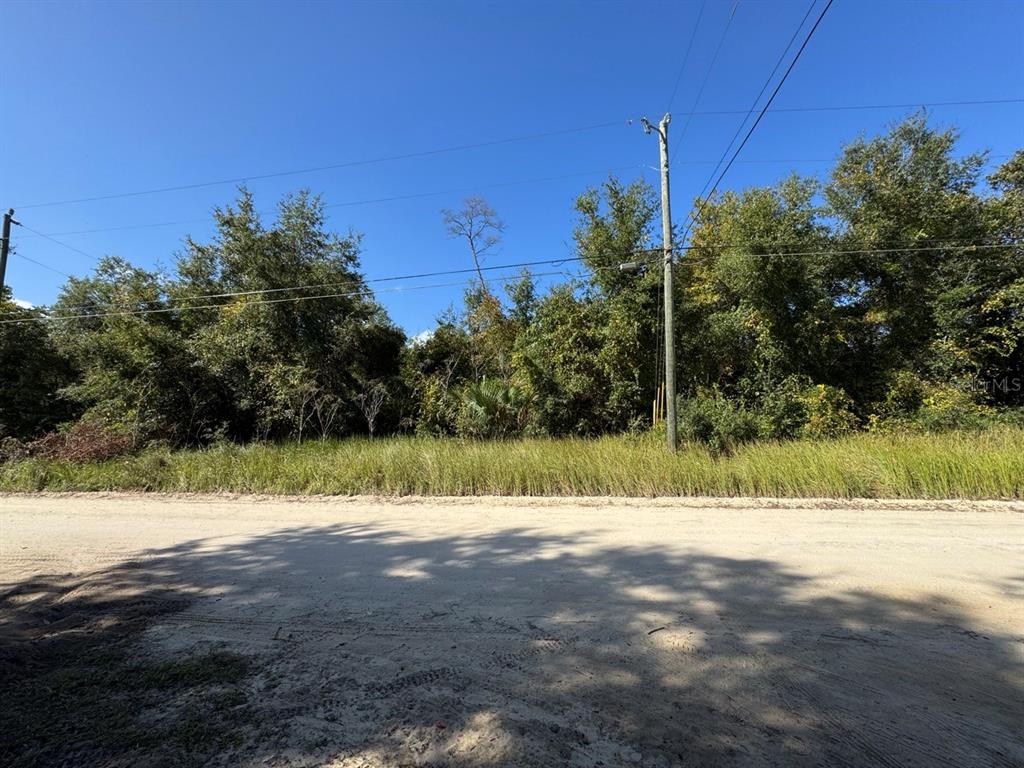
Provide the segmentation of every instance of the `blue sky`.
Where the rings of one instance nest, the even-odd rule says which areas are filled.
[[[574,196],[614,170],[624,180],[642,176],[656,184],[657,140],[626,120],[664,113],[698,15],[701,22],[673,104],[673,217],[681,222],[744,115],[683,115],[689,110],[746,110],[807,9],[808,1],[709,0],[684,2],[64,3],[5,3],[5,41],[0,83],[5,115],[0,124],[0,208],[16,207],[16,218],[43,234],[117,228],[102,232],[55,235],[82,254],[15,228],[17,252],[68,274],[86,274],[101,255],[116,254],[142,266],[170,265],[186,234],[202,241],[211,235],[209,212],[235,197],[232,184],[74,204],[31,207],[36,204],[279,172],[601,124],[607,127],[463,151],[248,182],[261,209],[272,209],[281,195],[304,186],[324,196],[332,228],[364,233],[363,270],[369,278],[470,266],[464,245],[447,238],[438,212],[475,192],[487,198],[508,225],[503,244],[491,265],[571,256]],[[774,103],[779,108],[1024,98],[1024,3],[837,0]],[[773,113],[766,116],[721,186],[734,189],[770,182],[790,172],[820,174],[843,142],[882,130],[911,109]],[[932,107],[934,122],[961,128],[963,151],[990,148],[996,161],[1024,145],[1024,104]],[[412,334],[425,329],[461,292],[449,287],[379,295],[394,319]],[[15,296],[37,304],[54,300],[64,277],[14,256],[7,271]],[[420,194],[412,199],[351,205],[340,204]]]

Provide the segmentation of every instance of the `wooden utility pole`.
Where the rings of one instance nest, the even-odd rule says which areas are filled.
[[[666,113],[656,129],[645,117],[641,121],[646,133],[657,132],[659,137],[660,153],[662,224],[663,236],[664,301],[665,367],[666,428],[668,449],[674,453],[677,449],[676,396],[673,297],[673,253],[669,179],[668,127],[671,120],[671,114]]]
[[[2,240],[0,240],[0,291],[4,287],[9,250],[11,225],[13,220],[14,210],[10,209],[3,215],[2,236]]]

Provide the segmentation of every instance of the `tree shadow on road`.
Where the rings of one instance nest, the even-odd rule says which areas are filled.
[[[676,547],[614,547],[522,529],[428,538],[362,524],[285,529],[238,543],[195,540],[90,575],[43,576],[6,586],[0,606],[0,763],[15,765],[447,765],[451,766],[644,765],[1024,765],[1019,723],[1024,722],[1024,639],[973,627],[968,610],[940,594],[921,600],[896,599],[867,591],[834,592],[769,560],[729,558]]]

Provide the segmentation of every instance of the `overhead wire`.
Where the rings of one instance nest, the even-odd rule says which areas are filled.
[[[59,321],[159,314],[164,314],[189,310],[222,309],[229,305],[221,303],[199,305],[175,306],[70,315],[37,315],[15,319],[0,320],[0,324],[16,324],[35,321],[52,322]],[[271,305],[292,302],[298,302],[333,298],[374,297],[375,293],[366,287],[352,291],[258,300],[247,302],[244,306]],[[400,286],[384,289],[380,293],[402,293],[411,291],[461,286],[463,281],[423,285]],[[517,274],[493,278],[494,282],[505,282],[522,278]],[[537,277],[561,275],[561,271],[536,273]]]
[[[91,259],[95,260],[93,256],[88,253],[57,239],[50,235],[38,231],[19,221],[19,226],[28,231],[33,233],[38,236],[48,240],[64,248]],[[22,239],[21,235],[18,240]]]
[[[993,250],[1024,249],[1024,244],[1004,243],[963,243],[959,244],[914,246],[916,247],[845,249],[825,249],[794,251],[777,250],[759,253],[743,253],[744,257],[762,258],[788,256],[837,256],[852,255],[879,256],[903,253],[927,253],[939,251],[958,251],[971,252]],[[749,245],[705,244],[698,246],[693,245],[680,247],[679,250],[696,250],[750,247]],[[701,258],[690,257],[683,261],[678,262],[677,266],[706,263],[711,261],[716,257],[708,255]]]
[[[798,107],[778,108],[767,110],[773,114],[782,113],[798,113],[840,111],[886,109],[910,109],[930,107],[969,106],[1011,104],[1019,104],[1024,103],[1024,98],[1017,97],[1004,99],[984,99],[949,101],[892,103],[849,105],[835,105],[812,107]],[[693,113],[697,116],[703,116],[741,114],[746,110],[712,110]]]
[[[628,124],[629,120],[615,120],[583,126],[427,150],[268,173],[250,174],[236,177],[169,186],[13,206],[18,210],[66,205],[156,194],[296,175],[423,157],[564,135]],[[1024,103],[1024,97],[1013,98],[867,104],[775,108],[768,111],[775,113],[827,112],[831,111],[993,105]],[[690,111],[675,113],[680,116],[693,117],[719,116],[746,114],[745,109],[701,110],[694,108]],[[737,0],[730,16],[730,23],[738,4]]]
[[[1024,244],[962,243],[892,248],[822,249],[795,251],[778,250],[760,253],[747,253],[742,255],[757,258],[780,256],[792,256],[884,255],[888,254],[961,250],[967,252],[984,250],[1024,248]],[[343,282],[301,285],[249,291],[229,292],[143,301],[138,303],[164,303],[168,301],[188,301],[259,296],[287,291],[322,289],[345,284],[351,280]],[[475,273],[477,268],[461,269],[363,279],[365,284]],[[527,268],[531,266],[552,265],[585,261],[580,255],[559,258],[480,267],[485,271]],[[715,244],[680,246],[673,250],[716,250],[752,247],[750,243],[721,243]],[[159,308],[160,313],[179,310],[222,308],[229,305],[222,303],[201,305],[189,304]],[[318,295],[250,302],[250,304],[283,302],[298,299],[330,298],[344,296],[347,292]],[[133,310],[116,313],[90,313],[89,317],[131,314],[148,314],[151,310]],[[78,319],[85,316],[52,315],[43,317],[21,318],[25,320],[40,319],[52,320],[67,319]],[[693,265],[710,262],[713,257],[707,256],[703,258],[692,258],[679,262],[678,265]],[[619,256],[664,252],[662,247],[638,249]],[[587,265],[590,270],[618,270],[617,265]],[[647,266],[660,263],[662,259],[661,255],[639,262]],[[369,288],[362,288],[351,295],[374,294]],[[95,304],[64,308],[70,310],[95,308]],[[465,284],[461,282],[421,287],[446,287]],[[533,276],[551,276],[565,273],[559,272],[537,273]],[[420,286],[401,286],[398,291],[413,290]],[[380,292],[395,292],[390,289],[384,289]]]
[[[727,35],[734,19],[739,5],[740,0],[734,0],[727,22],[719,39],[713,55],[697,93],[695,97],[690,111],[687,115],[687,119],[679,136],[680,145],[695,114],[696,107],[698,106],[721,51]],[[678,151],[678,144],[672,155]]]
[[[696,212],[691,212],[689,222],[683,235],[682,239],[684,243],[694,223],[703,212],[708,200],[714,193],[724,177],[760,123],[804,52],[834,1],[828,0],[822,11],[818,16],[792,60],[765,104],[714,183],[707,197],[701,194],[699,208]],[[709,179],[709,184],[714,175],[714,171]],[[703,189],[707,190],[707,183]]]
[[[752,102],[750,108],[738,125],[735,132],[723,151],[712,172],[707,183],[714,177],[742,130],[747,121],[754,111],[794,43],[800,31],[804,27],[816,4],[817,0],[811,0],[806,12],[776,61],[773,68],[765,80],[760,90]]]
[[[637,167],[632,165],[606,168],[595,170],[521,180],[516,180],[476,186],[387,197],[325,204],[324,209],[345,207],[413,199],[512,186],[524,184],[541,183],[593,175],[600,173],[614,173],[618,171],[628,170]],[[76,235],[180,225],[194,223],[205,223],[209,221],[208,217],[203,219],[145,224],[52,233],[42,233],[27,227],[34,235],[19,235],[19,239],[42,237],[96,261],[94,257],[54,238],[54,235]],[[70,275],[40,261],[23,257],[40,266],[70,278]],[[278,211],[265,210],[256,212],[259,215],[270,215]]]
[[[395,196],[325,204],[323,208],[335,208],[426,197],[527,184],[546,182],[633,169],[640,166],[626,165],[560,175],[500,182],[484,185]],[[43,233],[21,224],[32,233],[17,235],[19,241],[34,238],[43,238],[95,261],[96,257],[56,239],[56,236],[65,236],[142,229],[207,222],[211,219],[207,218],[110,227]],[[762,164],[785,163],[835,163],[835,158],[825,159],[754,159],[736,160],[737,163]],[[13,252],[17,256],[38,266],[68,278],[73,278],[70,274],[37,259]],[[721,157],[717,160],[682,159],[675,161],[675,165],[694,164],[716,164],[716,170],[722,161]],[[988,154],[989,159],[1004,159],[1012,156],[1005,154]],[[276,210],[262,210],[258,215],[272,215]]]
[[[486,189],[534,183],[540,183],[600,173],[632,169],[633,165],[605,169],[522,180],[516,180],[456,189],[442,190],[368,199],[325,204],[325,208],[347,207],[413,199]],[[1008,99],[968,100],[937,102],[927,102],[892,104],[850,105],[840,105],[817,107],[805,107],[765,109],[759,119],[766,112],[800,112],[846,110],[898,108],[921,106],[952,106],[1024,103],[1024,99],[1016,98]],[[53,235],[74,235],[153,228],[193,223],[202,223],[208,221],[208,218],[170,222],[161,222],[133,225],[129,225],[52,233],[44,233],[25,226],[33,235],[21,235],[18,239],[25,239],[33,237],[42,237],[64,248],[95,261],[95,257],[78,248],[56,239]],[[355,164],[360,164],[418,156],[425,154],[436,154],[441,152],[454,151],[479,146],[486,146],[525,140],[610,126],[619,124],[615,122],[609,122],[579,128],[556,131],[498,140],[471,145],[464,145],[460,146],[428,151],[424,153],[411,153],[384,158],[364,161],[354,161]],[[37,204],[33,206],[21,206],[21,208],[41,207],[45,205],[58,205],[64,202],[70,203],[130,196],[137,194],[148,194],[176,189],[192,188],[228,182],[233,180],[223,180],[216,182],[208,182],[195,185],[186,185],[182,187],[170,187],[154,190],[139,192],[126,193],[67,201],[42,204]],[[723,174],[736,162],[745,163],[788,163],[833,162],[831,160],[737,160],[739,150],[737,150]],[[701,111],[691,110],[687,116],[742,114],[748,117],[753,110],[725,110]],[[316,170],[322,170],[335,167],[344,167],[351,164],[340,164],[333,166],[322,166],[318,168],[294,171],[282,172],[275,174],[264,174],[259,176],[239,177],[236,181],[297,173]],[[36,259],[22,255],[21,258],[63,276],[70,277],[67,273],[52,266]],[[706,164],[715,163],[717,169],[721,166],[722,158],[716,161],[708,160],[693,160],[671,161],[685,164]],[[705,77],[705,85],[728,28],[728,23],[716,51],[716,55]],[[738,3],[733,6],[730,22],[735,14]],[[687,227],[685,237],[694,223],[691,219]],[[707,203],[702,191],[701,196],[702,202]],[[735,136],[728,146],[732,146],[735,140]],[[272,211],[262,211],[261,214],[268,214]],[[682,144],[677,144],[673,157],[678,148]],[[683,69],[685,67],[687,55],[684,59]],[[674,100],[675,90],[670,102]],[[746,122],[746,117],[739,128]],[[684,135],[687,128],[684,124]],[[778,63],[773,71],[778,69]],[[706,183],[704,189],[708,189]],[[678,88],[678,77],[676,85]],[[715,186],[720,182],[721,177]]]
[[[33,232],[35,236],[42,237],[56,244],[92,259],[90,255],[59,240],[50,235],[38,232],[19,221],[18,226]],[[17,256],[26,261],[65,277],[72,280],[72,275],[39,260],[22,254],[16,251],[12,251],[13,255]],[[20,242],[25,236],[19,233],[18,238]]]
[[[737,159],[734,164],[792,164],[815,163],[835,163],[840,158],[820,158],[814,159],[810,158],[796,159],[769,158],[759,159]],[[722,158],[718,159],[680,159],[676,161],[676,165],[719,164]],[[1009,154],[985,154],[986,159],[996,159],[1013,157]],[[964,160],[964,156],[951,158],[957,160]]]
[[[68,278],[71,280],[72,276],[60,270],[45,263],[12,250],[11,254],[16,256],[24,260],[32,263],[38,266]]]
[[[201,294],[170,299],[165,298],[142,301],[138,303],[163,303],[169,300],[180,301],[189,301],[257,296],[290,291],[333,288],[350,283],[353,277],[342,281],[298,285],[252,290]],[[368,284],[421,279],[435,277],[474,274],[478,272],[477,267],[370,278],[363,278],[362,282]],[[583,256],[567,256],[554,259],[537,260],[497,265],[482,265],[478,271],[493,271],[509,269],[522,269],[537,266],[560,265],[565,263],[585,261]],[[631,251],[628,255],[636,255],[652,252],[660,252],[661,248],[648,248]],[[96,307],[92,304],[61,308],[67,310],[88,309]],[[597,264],[591,269],[619,269],[614,265],[602,266]],[[184,305],[182,309],[192,308],[191,305]]]
[[[635,164],[624,165],[558,175],[506,181],[486,184],[400,195],[323,204],[324,209],[349,207],[422,198],[452,194],[467,193],[482,190],[555,181],[634,169],[639,167]],[[209,217],[196,219],[102,228],[98,228],[50,233],[52,235],[69,235],[88,234],[135,229],[140,229],[210,222]],[[277,210],[266,209],[256,212],[260,215],[273,215]]]
[[[689,61],[693,46],[706,6],[707,0],[702,0],[698,15],[685,50],[684,56],[671,93],[666,112],[671,112],[677,92],[687,65]]]
[[[541,183],[642,168],[638,163],[559,175],[508,181],[434,191],[324,204],[325,209],[356,206],[461,193],[535,183]],[[52,236],[68,236],[185,225],[210,222],[210,217],[192,219],[74,230],[66,230],[41,234],[19,235],[19,239]],[[790,164],[835,163],[837,158],[760,158],[737,159],[734,164]],[[715,159],[682,158],[675,161],[674,165],[718,165],[722,158]],[[1004,159],[1013,156],[1009,154],[996,153],[985,155],[989,159]],[[260,215],[273,215],[277,210],[266,209],[256,212]]]
[[[607,128],[627,124],[626,121],[619,120],[601,123],[472,143],[420,151],[411,152],[275,172],[255,174],[201,182],[70,199],[15,206],[17,210],[57,206],[149,195],[276,178],[411,159],[534,140]]]

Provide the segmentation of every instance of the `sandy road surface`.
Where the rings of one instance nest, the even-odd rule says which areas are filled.
[[[0,498],[0,584],[5,594],[0,631],[32,630],[37,643],[60,632],[70,613],[95,613],[84,636],[98,643],[118,613],[156,605],[136,628],[135,654],[171,659],[217,647],[256,659],[242,685],[261,723],[218,751],[216,762],[235,765],[668,766],[673,765],[1024,766],[1024,512],[1012,505],[835,505],[828,510],[748,503],[591,502],[288,500],[111,496],[19,497]],[[138,764],[139,754],[122,761],[85,751],[97,765]]]

